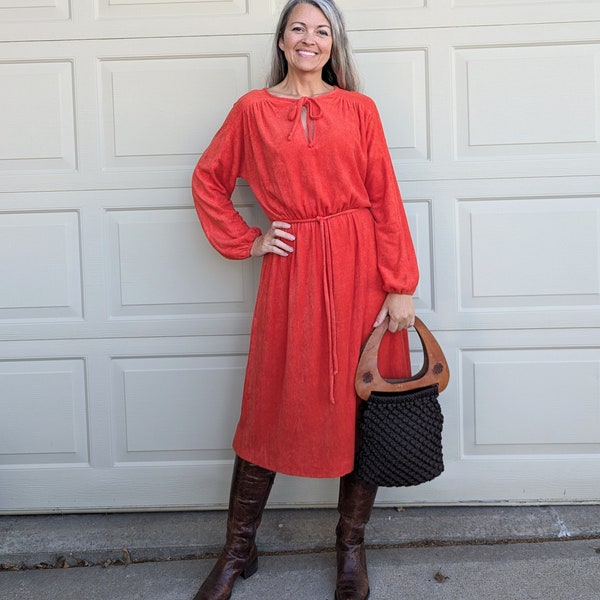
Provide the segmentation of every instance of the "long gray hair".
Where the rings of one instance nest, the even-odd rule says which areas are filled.
[[[322,79],[327,83],[351,91],[357,91],[360,86],[358,72],[349,42],[343,16],[333,0],[289,0],[282,10],[274,37],[274,44],[271,63],[271,69],[267,81],[267,86],[271,87],[281,82],[288,73],[288,65],[284,53],[279,47],[279,43],[283,36],[292,10],[299,4],[309,4],[321,10],[331,25],[332,33],[332,43],[331,57],[323,68]]]

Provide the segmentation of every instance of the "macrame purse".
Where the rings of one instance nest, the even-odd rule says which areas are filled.
[[[356,476],[364,481],[387,487],[414,486],[431,480],[443,473],[442,436],[443,417],[438,400],[439,393],[445,389],[449,380],[449,369],[443,353],[436,339],[420,319],[416,318],[414,326],[419,336],[423,348],[424,362],[420,371],[410,378],[398,380],[382,379],[378,369],[378,353],[382,338],[388,327],[388,319],[374,330],[363,348],[356,373],[355,386],[357,394],[362,400],[359,412],[359,441],[355,467]]]

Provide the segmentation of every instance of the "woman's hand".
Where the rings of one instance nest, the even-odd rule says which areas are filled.
[[[253,257],[261,257],[268,253],[273,253],[282,256],[287,256],[295,250],[282,240],[295,241],[295,236],[284,230],[288,229],[292,226],[286,222],[273,221],[267,232],[257,237],[252,246],[250,255]]]
[[[374,323],[373,327],[379,326],[388,315],[390,318],[388,326],[388,331],[393,332],[413,326],[415,321],[415,311],[412,296],[393,293],[388,294],[380,310]]]

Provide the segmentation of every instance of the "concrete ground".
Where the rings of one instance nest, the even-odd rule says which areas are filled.
[[[600,600],[600,506],[557,506],[529,507],[476,507],[376,508],[367,531],[371,600]],[[225,512],[200,512],[28,516],[0,516],[0,600],[191,600],[204,576],[209,572],[223,539]],[[333,531],[338,515],[332,509],[266,510],[258,538],[261,554],[259,572],[248,580],[237,582],[231,600],[263,599],[332,600],[335,583],[335,561]]]

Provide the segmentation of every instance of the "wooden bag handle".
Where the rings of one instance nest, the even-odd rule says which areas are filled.
[[[448,366],[442,350],[432,333],[419,318],[415,317],[414,327],[418,334],[423,348],[424,360],[421,370],[414,376],[404,379],[385,379],[380,375],[378,367],[378,353],[382,338],[388,327],[388,318],[379,326],[373,330],[362,351],[356,373],[355,382],[355,387],[358,397],[367,401],[372,391],[383,392],[402,392],[437,384],[440,392],[447,387],[450,375]]]

